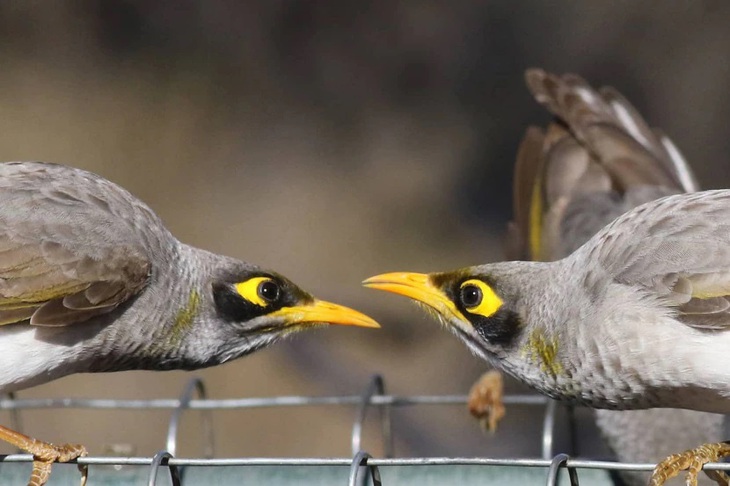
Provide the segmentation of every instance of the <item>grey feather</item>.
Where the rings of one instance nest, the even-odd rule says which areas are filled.
[[[151,214],[135,204],[135,199],[122,189],[100,178],[90,178],[82,172],[51,164],[0,164],[0,225],[0,311],[5,312],[0,322],[10,323],[14,315],[18,320],[26,320],[28,312],[8,312],[18,308],[37,308],[29,322],[34,325],[66,325],[84,321],[96,315],[107,312],[138,293],[146,285],[151,263],[135,235]]]
[[[24,307],[26,308],[12,309],[0,310],[0,325],[9,324],[23,321],[29,319],[37,309],[37,307]]]
[[[602,88],[597,94],[584,81],[574,76],[557,77],[539,70],[530,70],[527,75],[528,85],[538,100],[556,114],[563,130],[556,146],[562,143],[571,149],[543,151],[520,149],[514,176],[524,188],[540,184],[538,177],[519,168],[534,166],[548,174],[544,178],[550,186],[541,190],[551,193],[543,202],[545,213],[554,213],[552,205],[561,200],[564,207],[555,221],[549,223],[560,228],[543,236],[543,258],[549,260],[559,259],[571,254],[618,216],[641,204],[676,193],[697,191],[699,187],[689,165],[672,141],[658,130],[650,128],[634,107],[613,88]],[[660,409],[619,411],[595,409],[597,425],[621,460],[636,462],[655,462],[680,449],[694,447],[700,443],[721,440],[722,415],[678,409]],[[696,328],[712,330],[727,321],[730,304],[726,298],[691,299],[692,283],[683,276],[669,272],[655,282],[664,288],[664,295],[673,294],[680,303],[677,308],[686,323]],[[601,131],[588,141],[586,136],[574,136],[585,133],[582,120],[604,120],[603,134],[621,142],[626,149],[623,156],[638,163],[624,163],[621,169],[604,164],[599,148],[607,144],[586,147],[599,136]],[[526,243],[529,239],[529,226],[516,214],[510,231],[511,253],[530,256]],[[574,103],[573,110],[581,114],[581,118],[560,116],[567,112],[560,100],[577,87],[580,94],[574,94],[569,98],[586,100],[586,104]],[[624,479],[630,484],[646,484],[648,475],[641,473],[623,473]],[[531,202],[523,196],[531,192],[523,188],[520,194],[515,193],[515,208],[523,207]],[[589,165],[599,169],[588,176],[577,177],[570,172],[586,172]],[[605,130],[605,122],[615,116],[616,126],[613,130]],[[634,141],[626,143],[626,137],[617,136],[622,131]],[[652,168],[635,171],[642,163]],[[540,160],[520,160],[524,157],[538,157]],[[541,133],[539,129],[531,127],[529,131]],[[616,177],[622,171],[629,176]],[[529,214],[529,210],[521,209],[522,214]]]
[[[555,76],[538,69],[531,69],[526,72],[527,85],[536,100],[544,105],[563,123],[568,127],[572,135],[596,160],[600,160],[607,173],[624,187],[649,183],[660,186],[673,187],[681,186],[672,169],[677,162],[666,149],[664,144],[646,124],[632,105],[613,89],[605,88],[599,93],[594,90],[581,78],[575,75]]]
[[[233,360],[273,343],[292,332],[309,327],[308,318],[315,319],[320,311],[327,322],[330,311],[341,315],[332,321],[372,327],[375,322],[356,311],[318,300],[281,275],[249,263],[189,246],[174,238],[148,206],[117,185],[97,175],[70,167],[34,162],[0,163],[0,325],[0,346],[4,354],[0,362],[0,392],[19,390],[75,373],[138,370],[198,369]],[[245,294],[232,291],[238,283],[250,282],[253,278],[265,278],[279,289],[278,297],[255,306]],[[297,307],[314,309],[309,317],[306,312],[297,312]]]
[[[687,303],[689,297],[693,300],[730,295],[730,250],[725,243],[726,236],[730,231],[730,191],[719,190],[672,196],[641,206],[623,215],[601,231],[576,254],[577,259],[582,254],[616,281],[641,286],[651,295],[659,299],[664,299],[677,306]],[[680,286],[667,285],[667,279],[679,280]],[[723,325],[726,329],[730,324],[729,318]],[[666,217],[671,213],[671,225]],[[698,303],[693,314],[701,307]],[[687,320],[688,325],[694,320]]]
[[[85,310],[72,309],[65,306],[62,299],[50,300],[39,307],[32,315],[29,321],[31,325],[46,327],[60,327],[85,321],[93,317],[112,311],[116,305],[111,305]]]

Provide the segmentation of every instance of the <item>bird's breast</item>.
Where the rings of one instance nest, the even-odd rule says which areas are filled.
[[[32,327],[26,324],[0,326],[0,347],[2,354],[0,361],[0,392],[5,393],[41,384],[77,371],[82,371],[84,364],[81,359],[82,355],[81,344],[60,343],[45,338],[54,333],[63,332],[63,329],[55,329]]]
[[[556,387],[568,398],[599,408],[636,409],[657,407],[686,408],[719,413],[730,413],[730,366],[725,366],[727,353],[722,352],[730,347],[730,331],[703,331],[692,328],[674,319],[672,312],[658,302],[654,305],[645,301],[632,301],[632,297],[624,295],[613,308],[587,317],[584,321],[573,322],[557,341],[564,344],[558,355],[564,373],[556,379]]]

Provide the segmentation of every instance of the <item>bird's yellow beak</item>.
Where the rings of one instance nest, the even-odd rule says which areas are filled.
[[[398,272],[390,273],[373,276],[363,281],[363,285],[369,288],[386,291],[405,296],[427,305],[435,310],[444,317],[451,316],[463,319],[463,317],[454,304],[443,291],[434,285],[430,275],[420,273]]]
[[[288,325],[309,324],[320,324],[346,325],[371,328],[380,328],[380,325],[374,320],[366,315],[347,307],[325,301],[315,299],[310,303],[303,305],[282,308],[270,314],[271,317],[281,317],[286,321]]]

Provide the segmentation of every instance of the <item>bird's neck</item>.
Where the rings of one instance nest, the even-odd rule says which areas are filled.
[[[107,334],[109,339],[103,344],[108,353],[104,359],[95,360],[92,371],[113,371],[123,369],[149,369],[158,370],[181,369],[191,370],[216,365],[247,354],[273,341],[276,337],[257,336],[249,339],[234,336],[231,330],[221,324],[212,306],[210,275],[215,274],[215,269],[230,266],[230,259],[177,242],[176,248],[159,272],[151,276],[152,280],[147,290],[139,296],[130,311],[116,320]],[[112,331],[126,329],[135,329],[134,334]]]
[[[207,253],[176,241],[172,249],[165,254],[150,276],[150,282],[144,291],[124,309],[115,312],[115,318],[89,345],[89,349],[95,352],[89,371],[94,372],[103,372],[142,369],[158,370],[181,369],[192,369],[200,367],[206,360],[201,351],[196,350],[193,337],[197,334],[196,330],[205,324],[205,304],[207,287],[204,278]]]

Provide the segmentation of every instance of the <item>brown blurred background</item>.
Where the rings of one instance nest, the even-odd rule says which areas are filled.
[[[358,282],[375,273],[394,270],[437,270],[501,259],[502,230],[509,217],[512,163],[524,128],[548,119],[525,90],[522,75],[528,66],[581,74],[594,85],[613,84],[635,104],[652,125],[663,127],[693,164],[704,187],[727,187],[730,146],[730,3],[719,1],[673,2],[511,2],[378,0],[369,2],[326,0],[166,2],[130,1],[0,2],[0,159],[55,161],[91,170],[117,182],[148,203],[182,241],[274,268],[319,296],[360,308],[384,323],[383,331],[331,328],[305,334],[234,363],[201,372],[212,398],[294,395],[359,394],[374,371],[384,374],[388,391],[395,394],[463,394],[487,366],[405,300],[362,289]],[[219,412],[214,415],[218,456],[348,456],[351,406]],[[396,410],[394,423],[398,455],[538,455],[540,411],[511,409],[496,436],[485,436],[459,406]],[[98,455],[114,444],[134,444],[134,454],[148,455],[163,447],[168,412],[68,411],[24,411],[25,430],[49,440],[84,442]],[[89,397],[136,398],[176,397],[191,374],[133,372],[72,377],[19,393],[20,397]],[[200,451],[192,412],[186,418],[179,455],[196,456]],[[377,454],[380,442],[372,426],[366,436],[366,448]]]

